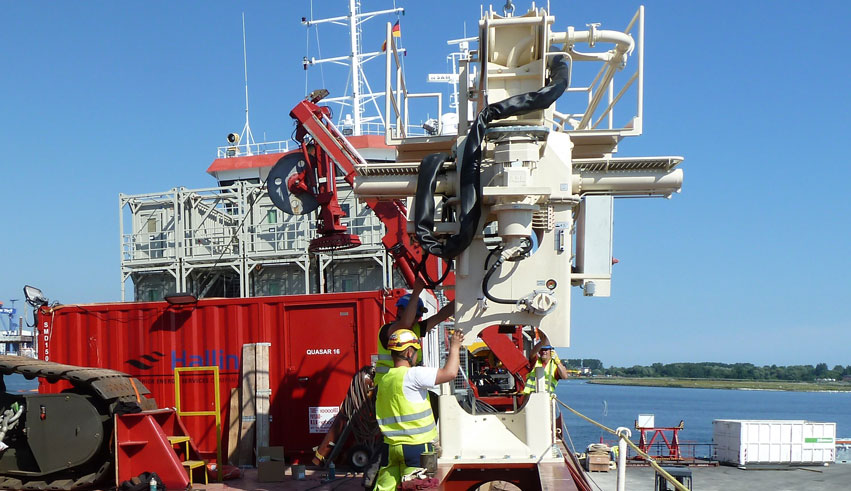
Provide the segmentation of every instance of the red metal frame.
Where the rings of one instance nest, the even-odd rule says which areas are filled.
[[[635,428],[640,431],[639,449],[654,458],[672,460],[679,460],[683,458],[679,444],[679,439],[678,432],[684,428],[684,423],[682,420],[679,425],[675,427],[639,427],[636,420]],[[661,437],[668,451],[667,455],[653,455],[650,453],[656,437]],[[669,431],[673,433],[670,441],[665,433]],[[648,442],[647,437],[648,433],[653,433]],[[636,459],[643,459],[640,455]]]
[[[301,145],[302,151],[308,164],[303,172],[291,179],[288,184],[291,192],[300,193],[309,191],[312,184],[318,185],[313,189],[318,189],[317,199],[321,206],[320,216],[322,223],[319,230],[322,236],[317,243],[325,245],[344,244],[351,236],[339,222],[342,212],[336,199],[336,189],[333,183],[336,176],[335,163],[343,172],[343,179],[352,186],[356,175],[356,165],[364,162],[358,153],[330,121],[330,110],[326,107],[317,105],[318,98],[301,100],[291,111],[290,115],[297,123],[295,138]],[[400,200],[383,201],[365,198],[364,202],[382,222],[387,230],[381,242],[393,258],[396,266],[409,286],[413,285],[417,277],[423,275],[418,270],[423,258],[422,249],[411,240],[407,232],[407,208]],[[429,256],[426,265],[428,276],[433,279],[439,278],[442,274],[436,257]],[[451,271],[444,280],[443,285],[454,285],[454,275]],[[318,183],[308,181],[314,173],[320,178]],[[447,296],[451,301],[454,297],[453,290],[445,290]]]
[[[503,364],[510,373],[514,374],[517,379],[523,381],[531,369],[530,361],[523,355],[522,348],[522,335],[516,326],[510,338],[499,332],[500,326],[494,325],[482,330],[479,336]]]
[[[119,415],[115,418],[116,468],[117,483],[130,479],[144,472],[156,472],[160,477],[167,488],[186,489],[190,483],[188,472],[183,466],[181,459],[168,439],[169,436],[188,436],[188,432],[172,409],[163,409],[139,413]],[[194,443],[191,439],[185,447],[191,455],[184,455],[183,460],[201,460],[201,458]],[[207,473],[206,467],[202,467],[200,471]]]

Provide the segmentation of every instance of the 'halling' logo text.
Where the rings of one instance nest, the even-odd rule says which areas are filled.
[[[180,366],[188,367],[197,366],[218,366],[220,370],[239,370],[239,356],[235,354],[225,354],[223,350],[204,350],[203,355],[187,353],[186,350],[182,350],[179,357],[177,351],[171,351],[171,369]],[[166,355],[157,351],[152,351],[151,354],[140,355],[139,359],[132,359],[126,360],[126,363],[140,370],[149,370],[153,368],[155,364],[161,361]]]

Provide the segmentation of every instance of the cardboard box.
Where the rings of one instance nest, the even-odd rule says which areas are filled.
[[[586,469],[590,472],[607,472],[609,469],[609,463],[610,459],[608,454],[588,454],[586,460]]]
[[[284,460],[284,450],[282,446],[275,446],[273,447],[260,447],[258,454],[258,462],[278,461],[283,462]]]
[[[258,482],[276,482],[284,480],[286,468],[284,461],[284,452],[283,447],[277,446],[275,447],[261,447],[258,452],[257,466],[258,470]]]

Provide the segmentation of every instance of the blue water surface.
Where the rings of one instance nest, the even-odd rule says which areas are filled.
[[[38,386],[38,379],[28,380],[21,374],[11,374],[4,377],[7,392],[12,393],[27,392],[37,390]]]
[[[851,437],[851,392],[793,392],[678,388],[622,386],[590,384],[583,380],[566,380],[560,382],[557,391],[558,398],[578,411],[610,428],[622,426],[632,430],[634,441],[638,442],[638,433],[633,426],[639,414],[654,414],[656,426],[675,426],[684,420],[684,428],[680,433],[680,442],[712,443],[712,420],[717,419],[764,419],[805,420],[819,422],[835,422],[837,426],[837,437]],[[562,408],[569,433],[577,449],[584,449],[588,443],[598,442],[603,435],[606,441],[612,440],[611,436]]]

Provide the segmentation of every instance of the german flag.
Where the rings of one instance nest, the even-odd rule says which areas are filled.
[[[400,25],[399,21],[395,21],[397,22],[392,26],[391,33],[392,36],[397,38],[401,37]],[[382,43],[381,52],[385,52],[387,48],[387,44],[386,40]]]

